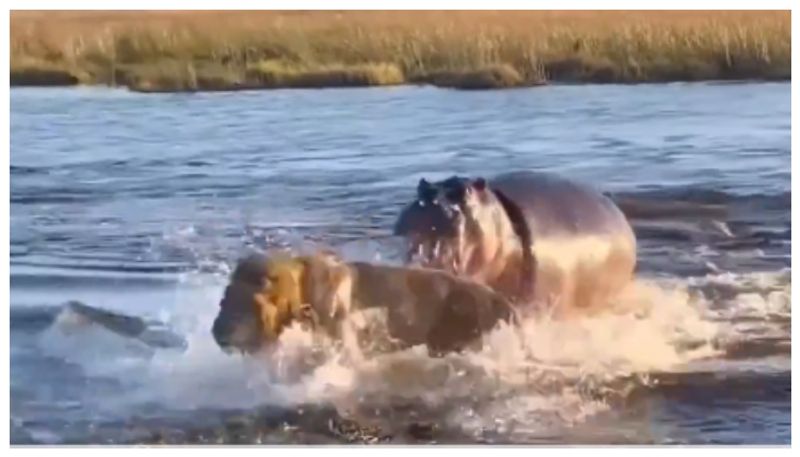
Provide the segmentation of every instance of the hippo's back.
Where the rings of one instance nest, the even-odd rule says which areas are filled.
[[[528,238],[535,263],[534,300],[546,300],[560,296],[563,304],[558,309],[560,313],[567,315],[579,309],[584,313],[597,309],[603,309],[609,297],[620,290],[631,280],[636,265],[636,243],[634,234],[626,218],[611,200],[592,188],[548,173],[532,172],[516,172],[497,176],[489,185],[514,206],[504,205],[512,218],[523,219],[529,231]]]
[[[527,223],[533,238],[584,235],[618,235],[633,236],[630,226],[625,217],[612,201],[591,187],[545,172],[522,171],[498,175],[490,181],[491,188],[500,193],[516,205],[521,211]]]

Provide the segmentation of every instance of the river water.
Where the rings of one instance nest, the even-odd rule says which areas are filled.
[[[426,443],[790,443],[790,244],[790,83],[679,83],[662,85],[588,85],[477,92],[408,87],[367,89],[283,90],[229,93],[146,95],[101,88],[16,89],[11,90],[11,439],[13,443],[322,443],[355,442]],[[413,195],[417,181],[459,174],[485,176],[517,169],[549,170],[587,182],[617,197],[658,203],[689,202],[688,209],[717,205],[718,211],[686,211],[632,220],[639,240],[638,279],[620,300],[631,312],[569,322],[530,321],[517,328],[502,327],[489,334],[482,350],[430,359],[422,348],[371,356],[356,363],[331,349],[301,376],[287,376],[262,361],[221,353],[209,333],[229,267],[248,249],[332,247],[348,258],[396,263],[398,244],[389,236],[394,218]],[[69,300],[165,322],[188,339],[186,350],[154,349],[98,329],[69,327],[61,305]],[[314,349],[309,336],[296,328],[283,335],[288,358]]]

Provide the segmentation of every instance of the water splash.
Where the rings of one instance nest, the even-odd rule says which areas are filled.
[[[162,317],[187,337],[186,352],[162,351],[143,353],[105,335],[70,335],[71,345],[58,341],[42,341],[49,349],[60,348],[64,356],[83,354],[76,362],[93,372],[126,380],[126,395],[113,402],[120,411],[153,402],[176,409],[251,407],[263,404],[294,407],[311,403],[334,404],[341,414],[357,417],[425,417],[477,437],[496,436],[536,437],[578,424],[612,410],[615,401],[626,396],[634,388],[648,385],[651,373],[684,372],[693,364],[721,358],[736,331],[735,321],[744,317],[789,316],[790,279],[787,271],[770,274],[724,274],[692,279],[641,279],[633,283],[615,303],[611,314],[567,321],[531,317],[519,326],[501,324],[483,337],[482,348],[431,358],[423,345],[390,352],[382,351],[392,343],[385,333],[383,312],[372,310],[350,316],[361,322],[359,334],[348,335],[343,342],[334,342],[292,326],[284,332],[274,350],[255,357],[223,354],[212,340],[209,331],[226,277],[198,272],[185,275],[182,288]]]

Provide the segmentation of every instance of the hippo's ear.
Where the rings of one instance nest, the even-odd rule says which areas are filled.
[[[486,197],[486,191],[488,186],[486,181],[483,177],[478,177],[470,182],[466,188],[467,195],[473,195],[481,201],[484,201]]]
[[[435,186],[428,181],[423,177],[419,182],[417,189],[418,198],[424,201],[429,201],[435,197],[436,193]]]
[[[487,184],[485,178],[479,177],[470,182],[466,189],[467,194],[471,194],[476,191],[478,195],[483,195],[483,192],[487,189]]]

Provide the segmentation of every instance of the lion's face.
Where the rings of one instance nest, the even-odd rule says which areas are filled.
[[[223,350],[228,351],[235,349],[247,353],[256,352],[265,345],[276,341],[282,330],[294,320],[310,321],[307,307],[303,306],[302,276],[304,265],[296,259],[285,257],[268,258],[262,255],[253,255],[239,262],[220,303],[220,309],[212,328],[213,335],[217,343]]]

